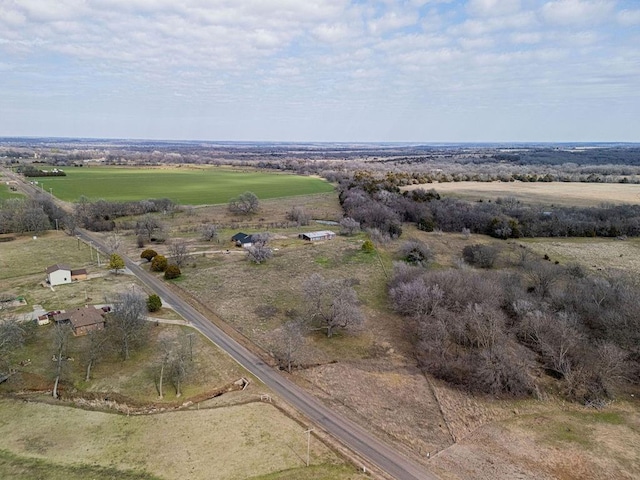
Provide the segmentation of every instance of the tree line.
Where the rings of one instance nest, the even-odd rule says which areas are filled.
[[[473,202],[447,197],[442,197],[434,190],[417,189],[401,193],[396,186],[369,173],[361,173],[342,180],[339,185],[339,198],[346,216],[355,219],[364,228],[377,229],[392,237],[398,237],[402,234],[402,222],[411,222],[424,231],[460,232],[467,228],[471,233],[486,234],[496,238],[545,237],[615,237],[640,235],[640,205],[618,205],[606,204],[596,207],[569,207],[561,206],[547,207],[523,204],[514,198],[498,198],[494,201]]]
[[[512,263],[509,269],[497,271],[472,253],[473,247],[464,256],[483,270],[455,269],[434,271],[404,262],[396,263],[388,288],[391,305],[406,320],[404,333],[411,340],[418,363],[427,372],[450,383],[472,391],[519,396],[540,394],[555,380],[561,394],[570,399],[583,402],[605,401],[614,397],[616,389],[628,382],[637,383],[640,379],[640,317],[636,314],[640,306],[640,284],[615,272],[604,276],[590,275],[577,265],[563,266],[536,258],[525,249],[518,248],[512,255]]]

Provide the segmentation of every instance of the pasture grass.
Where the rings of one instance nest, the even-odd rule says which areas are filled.
[[[52,188],[55,196],[66,201],[76,201],[83,195],[93,200],[98,199],[117,201],[130,201],[154,198],[168,198],[179,204],[187,205],[216,204],[226,203],[232,198],[246,191],[251,191],[257,195],[259,199],[267,199],[328,192],[333,190],[333,186],[324,180],[314,177],[236,169],[205,166],[179,166],[177,167],[98,167],[66,168],[66,177],[48,177],[41,180],[44,190]]]
[[[183,478],[202,479],[214,477],[221,480],[244,479],[303,467],[306,461],[307,441],[304,428],[268,403],[254,402],[242,405],[174,412],[152,415],[130,416],[71,408],[59,405],[0,399],[0,447],[14,463],[20,463],[14,459],[38,457],[45,462],[67,467],[83,468],[86,473],[91,473],[90,465],[105,469],[142,472],[148,476],[135,477],[117,476],[111,478]],[[310,455],[311,465],[339,465],[344,462],[316,438],[312,438]]]
[[[5,184],[4,183],[0,183],[0,201],[3,200],[13,198],[24,198],[22,194],[16,191],[11,191],[9,187]]]
[[[129,470],[124,470],[96,465],[78,464],[62,465],[49,460],[26,456],[19,456],[5,450],[0,450],[0,478],[18,480],[34,480],[38,479],[57,480],[111,480],[115,479],[124,480],[157,480],[161,478],[148,473]]]

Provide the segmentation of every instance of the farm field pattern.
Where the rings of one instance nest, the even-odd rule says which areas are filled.
[[[55,196],[66,201],[76,201],[83,195],[91,199],[101,199],[119,201],[131,201],[152,198],[169,198],[179,204],[215,204],[226,203],[233,197],[245,191],[252,191],[261,199],[274,198],[328,192],[334,189],[328,182],[317,178],[284,174],[279,174],[206,167],[202,168],[137,168],[115,167],[91,167],[77,168],[67,167],[65,177],[47,177],[38,179],[45,192],[51,188]]]

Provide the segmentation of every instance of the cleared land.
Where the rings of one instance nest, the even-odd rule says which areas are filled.
[[[572,263],[578,263],[590,270],[603,271],[622,271],[636,277],[640,274],[640,239],[634,238],[625,240],[611,239],[576,238],[538,238],[534,239],[519,239],[518,241],[540,255],[548,255],[552,261],[558,261],[563,264]]]
[[[224,479],[245,479],[269,473],[298,469],[296,478],[307,478],[304,471],[307,443],[303,427],[267,403],[252,403],[222,408],[204,409],[143,416],[127,416],[38,403],[28,403],[12,400],[0,400],[0,448],[20,457],[43,459],[58,465],[85,465],[90,475],[90,466],[149,473],[159,478]],[[330,472],[335,468],[335,478],[359,478],[355,471],[344,468],[339,458],[319,441],[312,437],[310,457],[312,465],[322,464]],[[15,422],[16,417],[22,419],[21,423]]]
[[[51,188],[55,196],[66,201],[76,201],[83,195],[91,199],[102,199],[118,201],[128,201],[155,198],[169,198],[179,204],[217,204],[226,203],[232,198],[245,191],[252,191],[261,199],[275,198],[333,191],[333,186],[319,178],[294,175],[215,167],[196,167],[184,166],[171,168],[109,167],[99,167],[67,168],[65,177],[45,177],[37,179],[45,191]]]
[[[403,187],[404,190],[411,190],[419,188],[428,189],[434,189],[440,193],[459,197],[471,200],[481,200],[495,199],[499,197],[514,197],[523,202],[550,205],[585,206],[594,206],[604,203],[640,203],[640,185],[612,183],[531,182],[519,182],[465,182],[433,183]]]

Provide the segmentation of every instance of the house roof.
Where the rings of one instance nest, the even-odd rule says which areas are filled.
[[[232,237],[232,241],[234,241],[242,243],[251,243],[252,240],[251,235],[246,234],[242,232],[239,232]]]
[[[85,275],[87,274],[87,270],[83,268],[79,269],[77,269],[71,270],[71,274],[72,276],[81,275]]]
[[[54,322],[65,322],[70,320],[70,313],[68,312],[64,312],[57,314],[53,315],[53,318]]]
[[[49,274],[59,270],[63,270],[70,271],[72,270],[67,265],[61,264],[56,264],[51,266],[46,269],[46,273]]]
[[[88,326],[100,323],[104,323],[104,318],[96,308],[92,307],[80,307],[71,311],[70,318],[73,327],[76,328]]]

